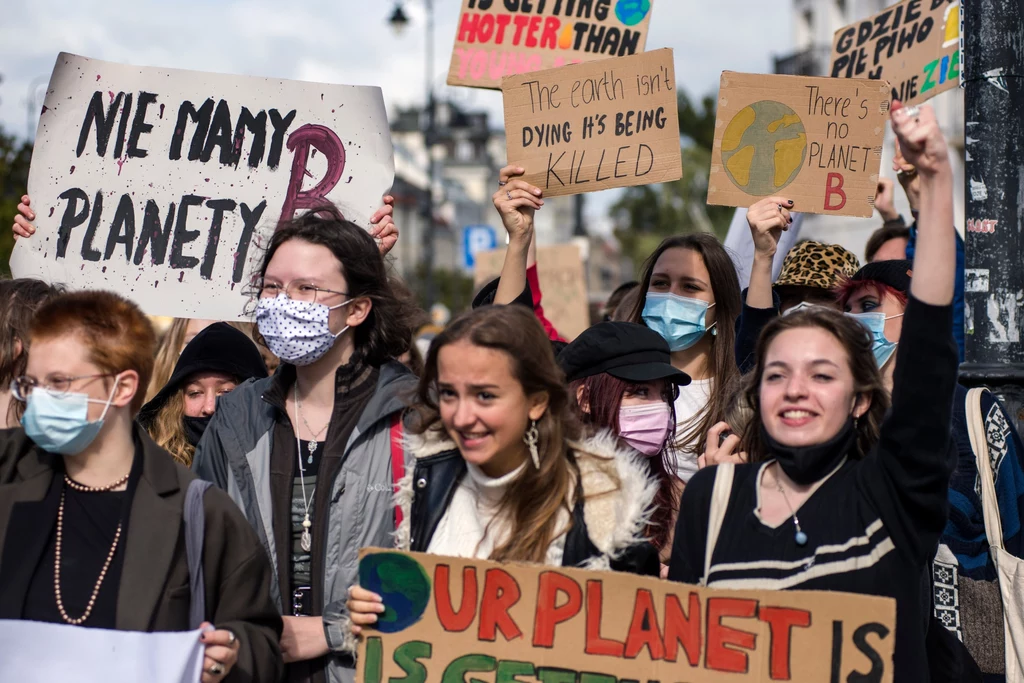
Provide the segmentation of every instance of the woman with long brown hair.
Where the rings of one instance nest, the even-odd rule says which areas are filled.
[[[404,514],[397,538],[399,548],[442,555],[658,574],[657,555],[644,536],[648,510],[657,488],[631,450],[619,448],[611,435],[586,436],[572,413],[568,393],[545,331],[528,308],[517,306],[487,306],[463,315],[452,322],[432,343],[416,398],[411,450],[414,459],[396,497]],[[355,635],[361,626],[372,624],[383,607],[379,596],[353,586],[348,604]]]
[[[707,433],[711,426],[722,420],[727,408],[729,396],[718,388],[732,384],[739,374],[735,360],[735,323],[741,310],[740,288],[733,262],[718,239],[708,233],[667,237],[644,263],[638,299],[630,318],[632,322],[645,324],[664,337],[670,348],[673,366],[693,378],[690,384],[681,388],[674,407],[677,421],[675,447],[679,478],[686,483],[696,471],[698,454],[704,453]]]
[[[755,590],[828,590],[894,597],[899,618],[896,628],[894,681],[928,680],[929,661],[924,647],[932,604],[927,591],[928,568],[946,521],[949,480],[955,461],[949,425],[959,359],[952,335],[952,305],[956,256],[953,223],[953,181],[947,147],[930,108],[906,110],[894,102],[891,118],[895,132],[922,175],[921,229],[894,381],[891,405],[873,353],[871,337],[861,323],[836,311],[813,308],[775,319],[764,330],[756,351],[756,364],[745,395],[754,413],[743,445],[751,464],[724,464],[703,469],[691,481],[683,496],[668,577],[673,580],[716,587]]]

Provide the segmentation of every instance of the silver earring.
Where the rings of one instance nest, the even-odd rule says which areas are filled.
[[[523,439],[524,443],[528,446],[533,463],[536,469],[540,470],[540,461],[538,448],[539,432],[536,420],[531,420],[530,426],[524,435]]]
[[[858,417],[854,417],[854,425],[855,429],[859,428],[859,415]]]

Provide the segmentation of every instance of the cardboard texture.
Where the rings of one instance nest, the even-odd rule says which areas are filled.
[[[250,279],[276,224],[327,200],[337,205],[348,219],[364,227],[394,180],[393,151],[381,89],[122,65],[63,53],[57,59],[40,116],[28,183],[38,230],[32,239],[18,240],[9,263],[16,277],[35,277],[77,289],[105,289],[131,298],[149,315],[243,321],[252,305]]]
[[[565,339],[572,340],[590,326],[587,286],[579,247],[574,244],[537,246],[538,277],[543,298],[542,303],[545,315]],[[476,254],[474,276],[475,286],[480,287],[500,274],[506,252],[504,248]]]
[[[960,31],[960,0],[903,0],[870,17],[842,28],[834,34],[830,72],[832,77],[847,78],[866,78],[886,80],[891,84],[891,97],[907,104],[919,104],[945,91],[959,87],[961,74]]]
[[[557,67],[568,64],[643,53],[654,0],[496,0],[463,0],[447,82],[451,85],[499,89],[503,77]]]
[[[504,79],[503,89],[508,161],[526,168],[524,180],[544,190],[546,197],[583,193],[612,188],[672,181],[682,177],[677,98],[672,49],[662,49],[638,55],[569,66]]]
[[[722,73],[708,193],[708,204],[741,207],[747,207],[764,197],[776,195],[794,201],[797,212],[864,217],[872,216],[889,105],[889,83],[865,79],[839,79],[727,72]]]
[[[792,681],[844,681],[862,678],[891,683],[895,630],[895,601],[889,598],[816,591],[736,591],[714,590],[627,574],[534,565],[509,564],[371,549],[360,550],[360,585],[381,595],[386,609],[374,630],[364,626],[358,652],[356,680],[360,683],[444,683],[470,681],[482,683],[609,683],[649,681],[698,683]]]

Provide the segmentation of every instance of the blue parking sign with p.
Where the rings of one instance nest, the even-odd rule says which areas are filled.
[[[474,225],[465,227],[463,231],[463,251],[465,268],[470,269],[474,267],[476,254],[497,248],[497,234],[494,228],[488,225]]]

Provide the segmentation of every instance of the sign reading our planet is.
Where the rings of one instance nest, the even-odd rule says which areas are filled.
[[[893,681],[895,602],[890,598],[817,591],[744,591],[708,589],[629,574],[523,564],[505,564],[469,559],[365,549],[360,551],[359,585],[381,596],[385,609],[374,628],[364,627],[358,650],[356,680],[360,683],[670,683],[763,683],[767,681]]]
[[[887,81],[863,79],[839,79],[727,72],[722,73],[708,194],[708,204],[747,207],[762,198],[775,195],[794,201],[796,212],[867,217],[872,215],[891,89]]]
[[[644,52],[653,0],[463,0],[447,82],[451,85],[496,89],[501,87],[503,77],[599,59],[637,54]]]

